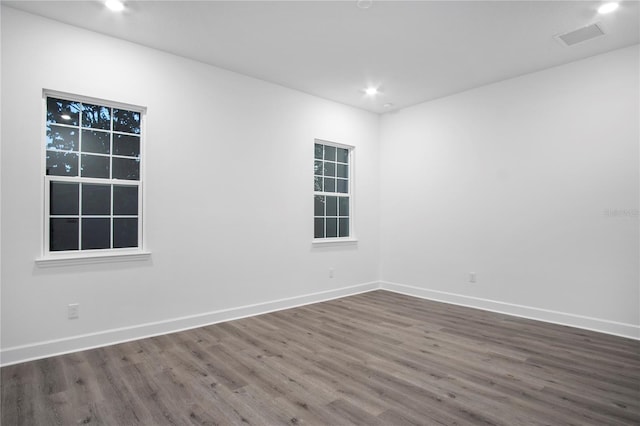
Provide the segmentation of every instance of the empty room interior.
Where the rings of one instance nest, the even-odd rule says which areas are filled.
[[[640,3],[636,1],[106,1],[1,1],[0,300],[1,425],[281,425],[639,425],[640,414]]]

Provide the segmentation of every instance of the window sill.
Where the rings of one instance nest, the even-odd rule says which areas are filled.
[[[354,245],[358,245],[358,239],[354,238],[328,238],[324,239],[316,239],[312,240],[312,247],[326,247],[337,246]]]
[[[137,251],[135,252],[109,253],[110,254],[68,255],[52,256],[39,258],[35,260],[36,266],[44,268],[50,267],[79,265],[94,264],[120,262],[141,261],[150,259],[152,252],[142,251]]]

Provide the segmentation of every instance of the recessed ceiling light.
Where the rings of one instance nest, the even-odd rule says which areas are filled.
[[[113,11],[118,12],[125,10],[124,9],[124,4],[119,0],[106,0],[105,3],[106,7]]]
[[[373,0],[358,0],[357,3],[357,7],[363,9],[367,9],[371,7],[373,2]]]
[[[382,106],[385,108],[390,108],[394,105],[391,103],[386,103]]]
[[[71,116],[67,114],[62,114],[60,117],[65,120],[70,120],[71,118]]]
[[[602,14],[606,14],[615,11],[619,6],[619,4],[615,2],[609,2],[611,3],[606,3],[599,7],[598,9],[598,13]]]
[[[377,94],[378,94],[378,89],[374,87],[369,87],[365,89],[365,93],[368,95],[373,96]]]

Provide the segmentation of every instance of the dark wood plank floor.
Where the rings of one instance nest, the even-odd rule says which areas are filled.
[[[290,424],[339,425],[625,425],[640,425],[640,342],[612,336],[408,297],[383,290],[168,335],[1,368],[1,425],[232,425],[237,424],[270,425]]]

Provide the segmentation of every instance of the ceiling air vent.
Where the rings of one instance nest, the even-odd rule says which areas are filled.
[[[598,22],[563,34],[555,36],[563,45],[568,46],[572,46],[579,43],[601,36],[605,34]]]

